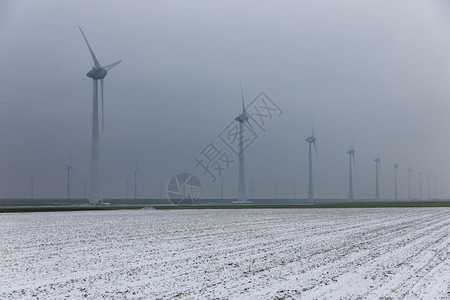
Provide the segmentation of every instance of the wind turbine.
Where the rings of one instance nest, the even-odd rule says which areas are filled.
[[[408,201],[411,201],[412,198],[411,193],[411,177],[412,169],[410,168],[406,171],[408,171]]]
[[[85,180],[83,180],[83,199],[86,200],[86,187],[87,181]]]
[[[121,60],[109,65],[101,66],[86,38],[80,26],[79,27],[80,31],[85,41],[93,59],[94,65],[91,70],[87,74],[88,77],[93,79],[93,106],[92,129],[92,141],[91,164],[90,188],[89,203],[97,205],[103,204],[103,198],[101,184],[100,159],[99,148],[99,132],[98,109],[98,80],[100,80],[101,86],[102,123],[102,129],[103,131],[104,119],[103,101],[104,95],[103,91],[104,87],[104,79],[106,76],[108,71],[121,62]]]
[[[397,181],[397,172],[399,165],[400,164],[396,163],[393,165],[394,169],[394,199],[397,200],[398,200],[398,196]]]
[[[314,199],[313,181],[312,166],[312,144],[314,145],[314,149],[316,154],[316,157],[318,157],[316,145],[315,143],[316,139],[314,135],[314,125],[313,127],[311,136],[306,139],[306,142],[310,143],[309,144],[309,168],[308,187],[308,201],[313,203]]]
[[[244,160],[244,135],[243,137],[244,130],[243,126],[245,121],[250,128],[251,128],[248,117],[245,107],[244,102],[244,98],[242,89],[242,85],[240,85],[241,92],[242,106],[242,113],[235,118],[235,121],[239,122],[239,170],[238,193],[238,199],[234,203],[242,204],[243,203],[251,203],[251,201],[247,200],[246,194],[245,183]]]
[[[353,184],[353,176],[352,171],[354,167],[355,169],[355,158],[354,156],[355,152],[352,146],[347,152],[348,155],[349,153],[349,199],[352,200],[354,199]],[[352,164],[353,162],[353,166],[352,168]]]
[[[141,175],[142,177],[142,174],[138,171],[137,162],[135,167],[134,174],[134,198],[136,201],[137,197],[137,175]]]
[[[377,156],[374,160],[376,164],[376,197],[375,195],[376,200],[380,200],[379,183],[379,176],[380,164],[381,160],[379,156]]]
[[[427,196],[428,200],[431,200],[430,189],[430,176],[428,173],[427,178]]]
[[[70,163],[66,165],[67,171],[67,199],[70,200],[70,175],[71,173],[75,175],[74,171],[72,167],[72,163],[70,160]]]

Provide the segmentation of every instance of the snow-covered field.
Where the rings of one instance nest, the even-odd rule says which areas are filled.
[[[68,297],[98,299],[109,298],[176,299],[320,299],[363,298],[450,299],[450,208],[381,208],[377,209],[293,209],[142,211],[116,211],[0,214],[0,299],[11,299],[35,297],[53,299]]]

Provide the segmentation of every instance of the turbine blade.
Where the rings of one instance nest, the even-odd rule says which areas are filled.
[[[118,61],[114,63],[106,66],[101,67],[103,68],[107,71],[111,70],[113,68],[121,62],[123,61],[121,60]]]
[[[94,61],[95,67],[97,68],[101,68],[100,64],[95,55],[89,44],[87,39],[84,34],[84,33],[81,28],[82,27],[78,26],[88,47],[89,50]]]
[[[244,115],[245,112],[244,98],[243,94],[242,85],[240,81],[241,98],[242,100],[242,111]]]
[[[102,133],[104,130],[104,78],[101,78],[101,98],[102,114]]]
[[[246,122],[250,127],[252,130],[253,128],[249,122],[247,118]]]
[[[313,143],[316,155],[318,161],[318,154],[315,141]]]

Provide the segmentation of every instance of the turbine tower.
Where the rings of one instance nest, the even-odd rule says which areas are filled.
[[[355,159],[354,154],[355,152],[352,146],[351,149],[347,151],[347,154],[349,154],[349,200],[353,200],[354,199],[353,184],[353,176],[352,171],[355,166]],[[353,166],[352,168],[352,164],[353,162]]]
[[[85,180],[83,180],[83,200],[86,200],[86,187],[87,181]]]
[[[251,128],[248,118],[244,103],[244,98],[242,89],[242,85],[240,86],[241,90],[242,108],[242,113],[235,118],[235,121],[239,122],[239,170],[238,193],[238,198],[236,202],[240,204],[245,203],[251,203],[251,201],[248,201],[246,196],[245,183],[244,160],[244,138],[243,134],[244,128],[244,121]]]
[[[67,170],[67,199],[70,200],[70,175],[71,173],[75,175],[74,171],[72,167],[72,163],[71,162],[66,166]]]
[[[411,201],[412,197],[411,196],[411,177],[412,169],[410,168],[406,171],[408,171],[408,201]]]
[[[374,160],[376,164],[376,193],[375,198],[376,200],[380,200],[379,183],[379,176],[380,164],[381,160],[378,155]]]
[[[431,200],[430,189],[430,176],[428,173],[427,178],[427,196],[428,200]]]
[[[316,139],[314,135],[314,125],[313,127],[311,136],[306,139],[306,142],[310,143],[309,144],[309,168],[308,187],[308,201],[313,203],[314,199],[313,181],[312,166],[312,145],[314,145],[314,148],[316,155],[318,158],[316,145],[315,143]]]
[[[104,79],[106,76],[108,71],[121,62],[121,60],[109,65],[101,66],[89,44],[80,26],[79,28],[86,43],[95,65],[92,68],[87,74],[88,77],[93,79],[93,100],[92,135],[91,169],[89,190],[90,188],[89,201],[90,204],[99,205],[103,204],[103,198],[101,184],[100,160],[99,147],[99,132],[98,109],[98,80],[100,80],[101,86],[102,123],[102,131],[104,122],[103,97]]]
[[[397,172],[399,165],[400,164],[396,163],[393,165],[394,169],[394,199],[397,200],[398,200],[398,196],[397,181]]]

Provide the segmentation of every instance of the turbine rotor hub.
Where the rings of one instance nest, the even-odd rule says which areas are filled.
[[[248,121],[248,116],[244,113],[245,114],[241,114],[236,117],[235,120],[241,123],[246,122],[244,121]]]

